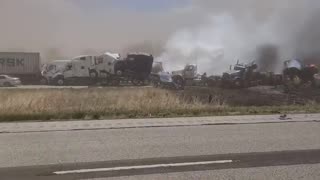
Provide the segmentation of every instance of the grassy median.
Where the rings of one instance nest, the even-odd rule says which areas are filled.
[[[204,103],[195,97],[187,97],[176,92],[167,90],[150,88],[89,88],[87,89],[4,89],[0,90],[0,121],[4,122],[8,121],[39,120],[98,119],[129,118],[164,117],[223,115],[262,114],[297,112],[320,112],[320,105],[312,103],[305,105],[261,106],[232,106],[219,102]]]

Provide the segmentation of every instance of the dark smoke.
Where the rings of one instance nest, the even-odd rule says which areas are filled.
[[[296,40],[296,44],[295,53],[297,57],[303,60],[307,63],[320,64],[320,12],[316,12],[306,21],[300,32],[297,35]]]
[[[279,55],[278,48],[276,45],[271,44],[267,44],[265,45],[259,46],[257,50],[257,57],[256,61],[257,61],[258,68],[260,71],[269,72],[274,71],[278,63],[279,59]]]

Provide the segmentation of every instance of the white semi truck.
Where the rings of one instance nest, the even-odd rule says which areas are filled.
[[[70,84],[74,85],[83,84],[88,84],[95,83],[94,80],[100,77],[99,71],[103,69],[109,69],[105,66],[110,66],[111,70],[112,65],[104,61],[107,59],[111,62],[116,60],[116,59],[105,54],[99,57],[90,55],[84,55],[75,57],[70,60],[56,60],[44,66],[42,70],[42,75],[46,80],[48,84],[55,85],[63,85]],[[106,58],[103,56],[108,56]]]
[[[63,85],[68,84],[75,85],[84,84],[82,85],[99,84],[97,83],[106,84],[119,85],[121,81],[131,82],[135,85],[140,85],[146,80],[147,80],[151,72],[152,67],[153,59],[152,55],[137,53],[133,53],[129,54],[125,59],[120,59],[120,54],[107,53],[97,56],[83,55],[85,56],[78,56],[70,60],[57,60],[45,65],[42,71],[42,75],[46,80],[50,84],[59,85]]]

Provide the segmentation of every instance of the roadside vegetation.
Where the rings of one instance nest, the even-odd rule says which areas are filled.
[[[0,89],[0,121],[4,122],[9,121],[36,120],[51,120],[90,119],[132,118],[161,117],[207,116],[212,115],[233,115],[256,114],[304,113],[305,112],[312,113],[320,111],[320,105],[312,102],[304,105],[291,105],[257,106],[231,105],[223,101],[223,98],[214,98],[210,97],[210,101],[205,100],[199,96],[185,93],[160,89],[146,88],[90,88],[86,89]]]

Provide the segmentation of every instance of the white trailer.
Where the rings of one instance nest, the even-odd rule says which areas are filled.
[[[40,67],[40,53],[24,52],[0,52],[0,74],[4,74],[12,76],[19,77],[22,81],[24,83],[34,83],[39,82],[40,78],[41,78]]]

